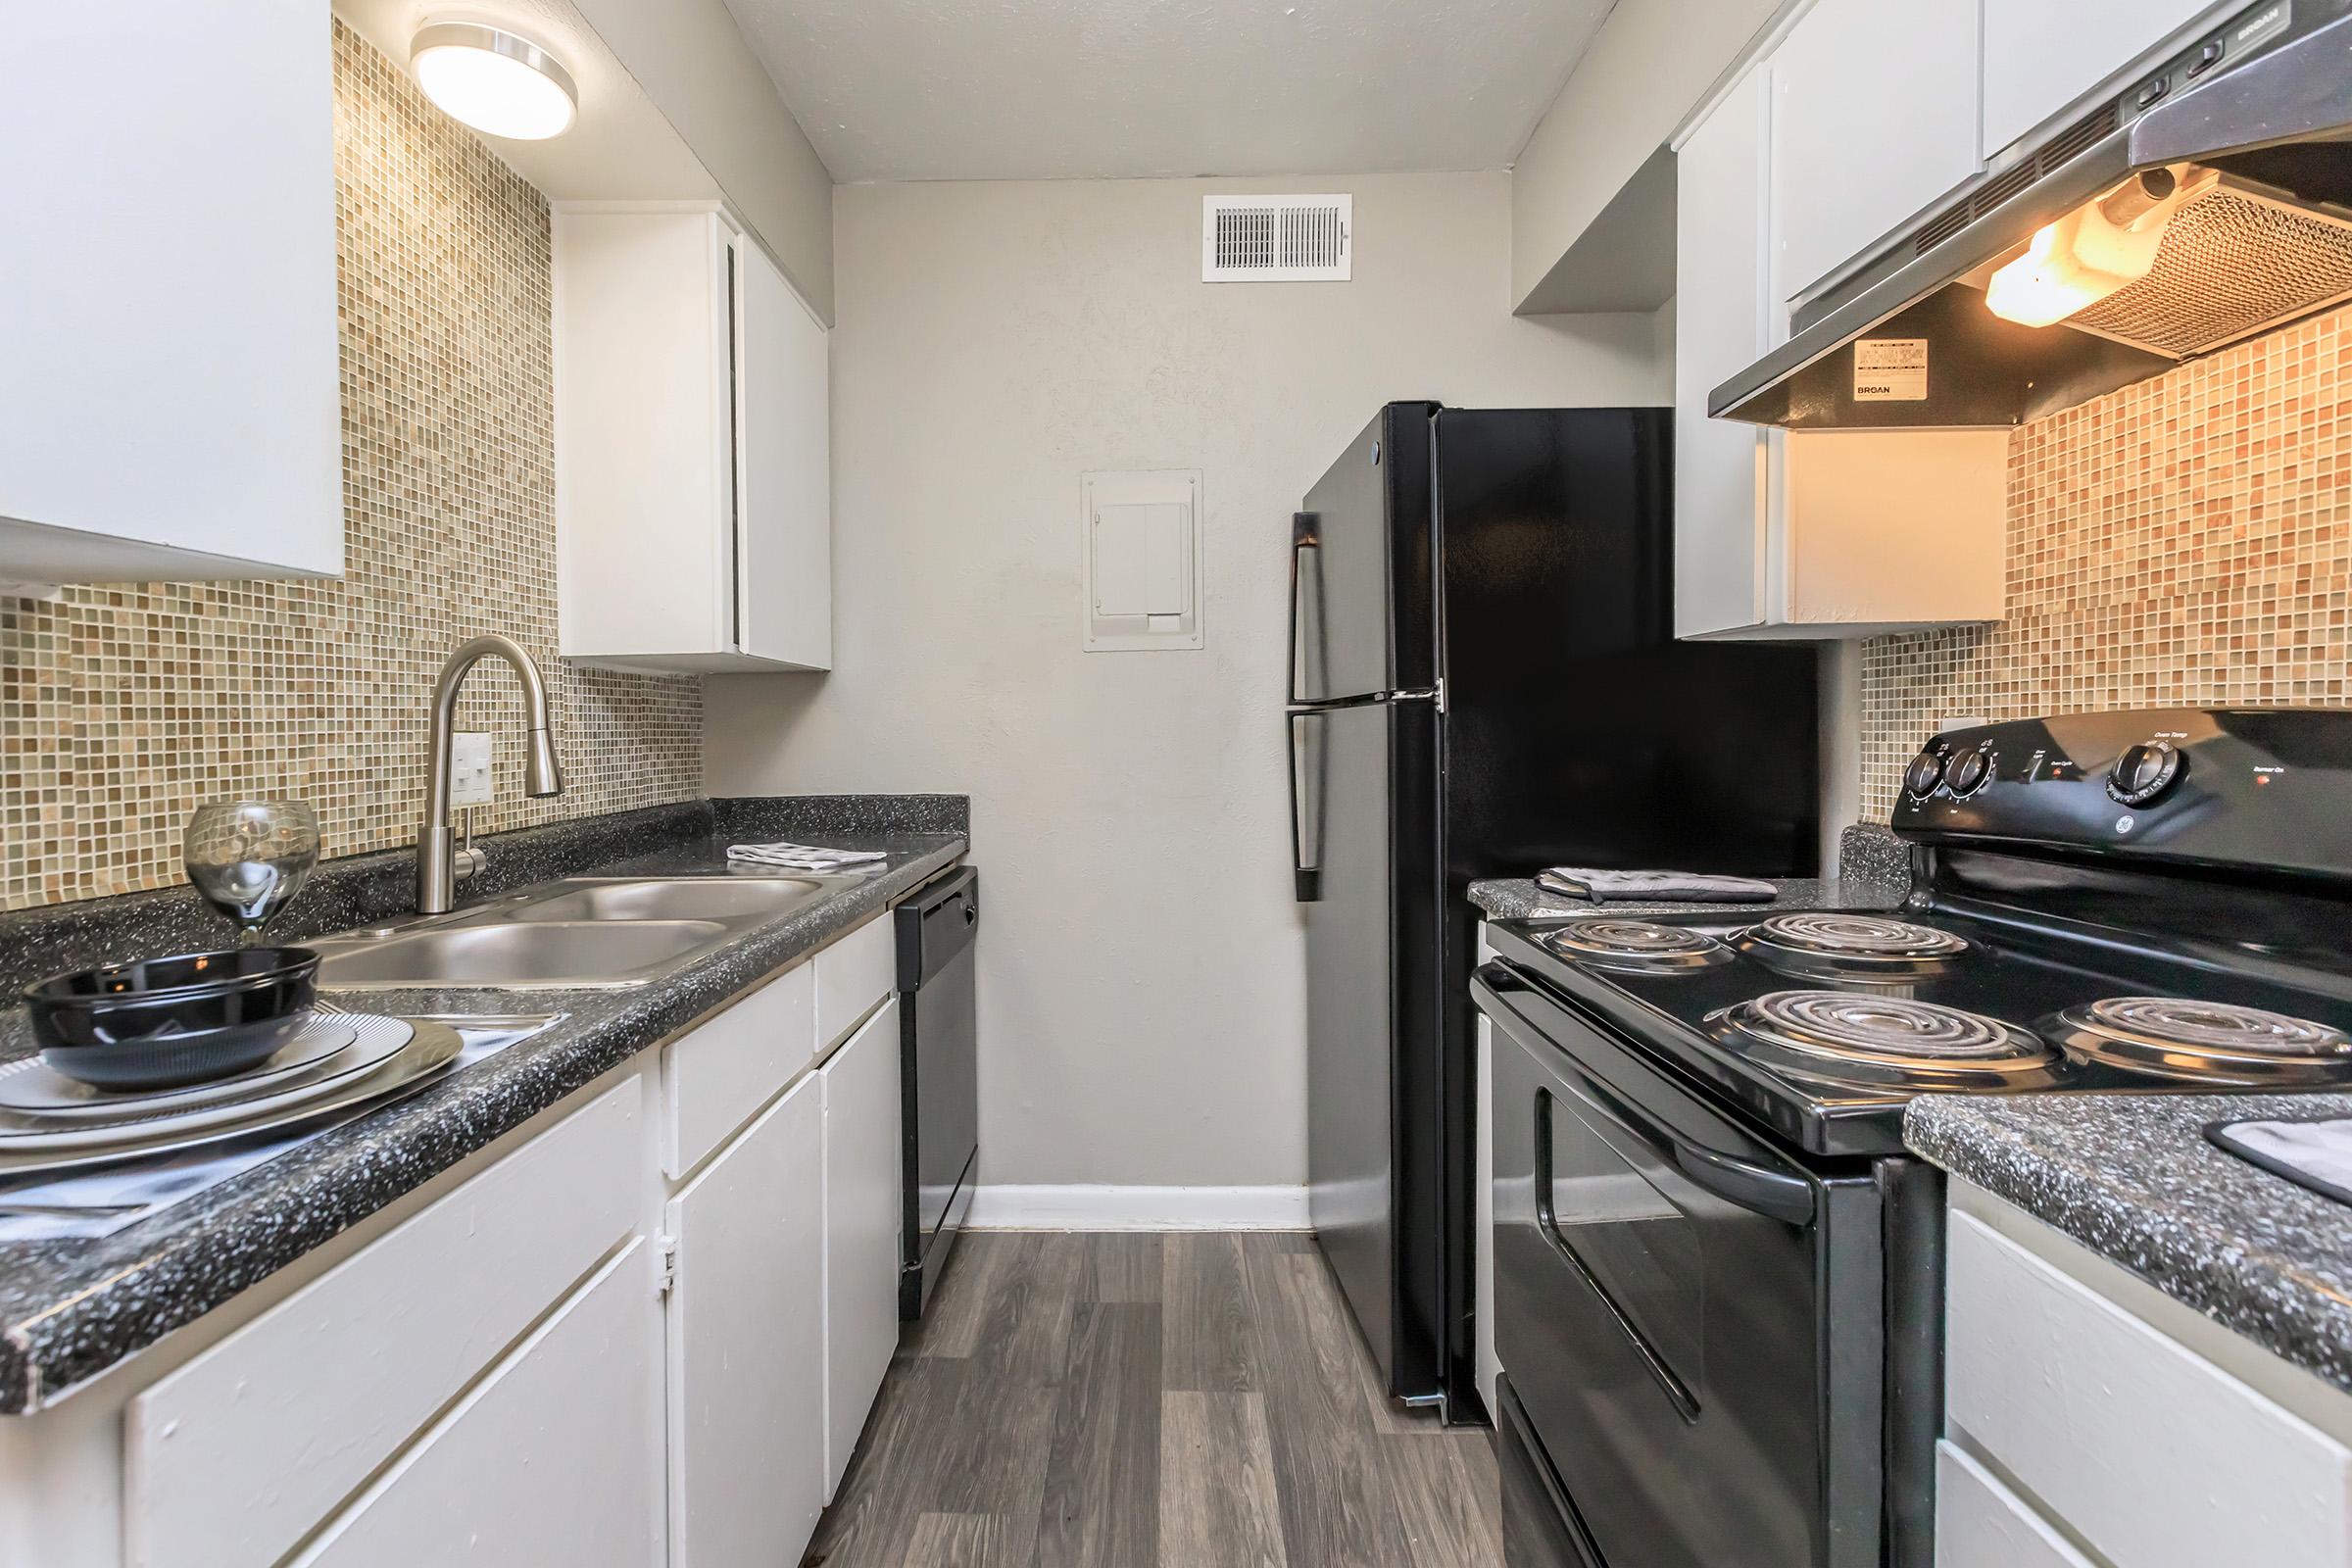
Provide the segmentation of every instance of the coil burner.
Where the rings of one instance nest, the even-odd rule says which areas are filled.
[[[1739,934],[1733,945],[1752,958],[1782,972],[1812,978],[1884,982],[1925,977],[1946,971],[1952,962],[1973,951],[1967,939],[1935,928],[1877,914],[1829,911],[1809,911],[1774,916]]]
[[[2288,1088],[2352,1081],[2352,1036],[2333,1026],[2243,1005],[2175,998],[2123,996],[2061,1010],[2044,1028],[2069,1054],[2178,1079],[2240,1086]]]
[[[1715,938],[1695,929],[1628,918],[1580,919],[1544,933],[1538,940],[1559,956],[1592,967],[1637,973],[1660,973],[1699,968],[1730,961],[1735,954]]]
[[[1768,993],[1708,1015],[1720,1039],[1745,1056],[1811,1078],[1848,1085],[1917,1088],[2008,1088],[2048,1081],[2061,1064],[2057,1054],[2032,1033],[1995,1019],[1932,1003],[1853,992],[1787,990]]]

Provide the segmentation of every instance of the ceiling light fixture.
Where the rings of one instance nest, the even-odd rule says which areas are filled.
[[[459,121],[486,134],[519,140],[543,140],[568,129],[576,117],[577,95],[571,75],[551,54],[524,38],[482,24],[438,22],[421,27],[412,39],[411,66],[420,87],[433,103]]]

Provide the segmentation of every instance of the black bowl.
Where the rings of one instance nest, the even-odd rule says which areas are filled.
[[[273,1054],[307,1021],[316,999],[318,955],[308,949],[259,947],[139,960],[52,977],[25,990],[24,999],[46,1064],[69,1077],[104,1089],[157,1089],[195,1083],[248,1069]]]

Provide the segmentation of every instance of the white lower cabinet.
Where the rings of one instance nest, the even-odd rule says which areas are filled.
[[[895,1351],[903,1195],[901,1069],[898,1005],[894,1000],[876,1011],[821,1069],[824,1101],[825,1501],[836,1493]]]
[[[823,1092],[819,1078],[809,1074],[712,1160],[668,1205],[665,1225],[677,1251],[666,1325],[671,1437],[670,1483],[672,1568],[797,1563],[824,1502],[826,1348],[821,1254],[823,1244]]]
[[[474,1383],[504,1377],[493,1369],[639,1227],[646,1130],[641,1083],[620,1083],[129,1399],[122,1418],[125,1553],[142,1568],[233,1568],[280,1559],[431,1425],[441,1409],[470,1401]],[[549,1450],[541,1468],[570,1464],[561,1448]],[[649,1282],[640,1308],[655,1310]]]
[[[653,1568],[662,1561],[661,1429],[651,1319],[655,1293],[651,1247],[638,1238],[566,1301],[508,1360],[418,1441],[295,1563],[304,1568],[409,1568],[420,1564],[586,1564]]]
[[[2343,1568],[2352,1563],[2352,1400],[2293,1368],[2255,1353],[2247,1377],[2278,1376],[2330,1432],[2051,1259],[2081,1252],[2077,1244],[1996,1200],[1970,1195],[1997,1225],[1956,1206],[1947,1229],[1946,1444],[1939,1457],[1938,1568],[2059,1568],[2095,1561],[2111,1568],[2214,1568],[2225,1563],[2282,1568]],[[2226,1337],[2212,1354],[2241,1356],[2253,1348]],[[2184,1313],[2197,1333],[2213,1332],[2206,1320]]]
[[[2091,1568],[2089,1561],[1986,1470],[1948,1441],[1937,1445],[1936,1510],[1936,1560],[1938,1568]]]
[[[249,1565],[722,1568],[797,1564],[855,1446],[896,1351],[902,1181],[901,1053],[887,912],[818,955],[775,975],[474,1160],[476,1167],[310,1268],[300,1266],[34,1414],[0,1418],[0,1568],[245,1568]],[[820,1019],[846,1039],[829,1052],[810,1047]]]

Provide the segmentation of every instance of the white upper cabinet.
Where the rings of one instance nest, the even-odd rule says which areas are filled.
[[[1766,615],[1765,492],[1775,440],[1758,426],[1707,417],[1710,389],[1757,359],[1768,348],[1767,180],[1770,71],[1752,71],[1691,132],[1677,156],[1678,229],[1675,352],[1676,623],[1678,635],[1693,636],[1759,624]]]
[[[761,251],[714,207],[561,206],[554,217],[560,643],[564,658],[614,666],[686,671],[830,666],[829,372],[826,331]]]
[[[829,335],[762,250],[739,242],[741,451],[742,649],[753,658],[801,668],[826,668],[831,660],[829,429]]]
[[[1984,57],[1982,152],[1988,158],[2043,124],[2084,95],[2205,18],[2224,16],[2243,0],[2227,0],[2218,7],[2209,0],[1983,0]]]
[[[1769,167],[1776,103],[1785,105],[1774,64],[1751,71],[1693,127],[1679,151],[1676,368],[1676,624],[1679,637],[1847,638],[1923,625],[1999,619],[2004,610],[2006,430],[1781,431],[1706,417],[1710,389],[1759,357],[1785,333],[1787,309],[1772,280]]]
[[[1821,0],[1800,18],[1771,58],[1776,101],[1773,127],[1775,279],[1779,299],[1795,299],[1934,205],[1979,171],[1980,0]]]
[[[257,0],[227,16],[217,6],[88,4],[9,6],[0,32],[0,579],[23,582],[331,576],[343,569],[330,17],[326,0]]]

